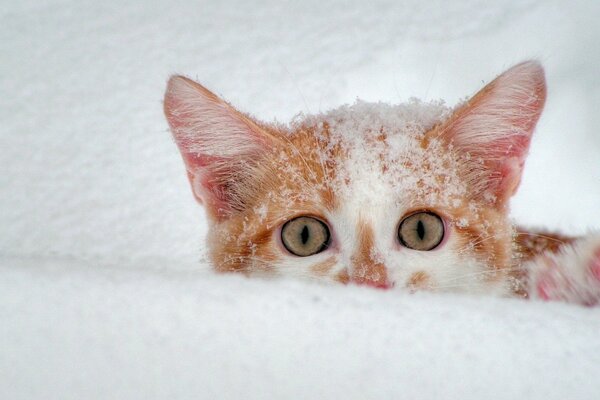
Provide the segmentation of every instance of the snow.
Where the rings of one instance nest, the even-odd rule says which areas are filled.
[[[2,357],[0,383],[3,398],[19,399],[116,398],[204,398],[208,399],[321,398],[427,398],[494,399],[525,398],[532,399],[597,398],[600,357],[600,320],[598,310],[559,304],[528,303],[517,300],[384,292],[358,287],[329,287],[289,281],[272,282],[196,272],[151,268],[144,270],[93,264],[87,268],[68,260],[7,260],[2,270]]]
[[[316,113],[359,99],[402,103],[413,97],[455,104],[510,66],[526,58],[538,57],[546,68],[549,89],[547,105],[535,135],[520,191],[513,204],[513,217],[523,224],[579,233],[600,228],[600,138],[598,134],[600,94],[598,41],[600,2],[502,1],[384,1],[346,3],[307,1],[301,3],[224,1],[195,3],[188,0],[140,2],[50,0],[7,3],[0,11],[0,192],[0,394],[2,398],[388,398],[595,399],[600,389],[600,309],[499,299],[426,294],[411,295],[350,287],[331,287],[299,282],[250,280],[235,276],[216,276],[207,271],[203,258],[204,215],[192,198],[182,164],[162,114],[162,96],[169,74],[188,74],[241,109],[265,120],[289,121],[297,112]]]

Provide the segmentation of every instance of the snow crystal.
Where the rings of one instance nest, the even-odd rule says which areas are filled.
[[[461,218],[456,221],[456,225],[460,228],[464,228],[468,227],[469,223],[468,219],[464,218]]]
[[[267,215],[268,209],[267,205],[264,203],[260,205],[255,209],[255,213],[259,216],[261,222],[264,221]]]

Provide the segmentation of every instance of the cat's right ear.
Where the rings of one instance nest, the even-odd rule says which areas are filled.
[[[512,67],[483,88],[478,93],[457,109],[449,119],[426,134],[424,145],[439,138],[461,154],[464,177],[470,189],[471,196],[485,200],[500,209],[506,210],[508,199],[515,193],[520,181],[532,134],[540,116],[545,102],[546,88],[543,68],[537,61],[527,61]]]
[[[195,198],[206,207],[210,217],[217,219],[227,215],[233,210],[240,207],[238,194],[234,192],[236,177],[239,177],[241,170],[246,169],[274,144],[275,138],[266,132],[249,117],[242,114],[201,85],[183,76],[173,76],[169,80],[164,99],[164,110],[174,138],[183,158]]]

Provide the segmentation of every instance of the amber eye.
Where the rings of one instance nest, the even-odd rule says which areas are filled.
[[[440,244],[444,236],[444,224],[441,218],[435,214],[430,212],[417,212],[403,219],[399,226],[398,235],[400,241],[402,245],[411,249],[424,251],[432,250]]]
[[[282,228],[281,236],[283,244],[288,251],[295,255],[303,257],[312,255],[320,252],[326,249],[329,243],[330,235],[327,225],[318,219],[310,217],[299,217],[285,223]]]

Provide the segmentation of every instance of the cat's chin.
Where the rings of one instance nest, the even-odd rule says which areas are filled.
[[[396,290],[407,291],[411,293],[423,292],[456,294],[479,295],[483,295],[497,297],[512,297],[514,294],[510,283],[504,280],[500,280],[493,282],[483,282],[471,283],[453,287],[442,287],[428,286],[416,287],[413,285],[403,285],[405,286],[392,285],[391,289]]]
[[[432,284],[418,284],[415,280],[404,283],[395,282],[373,285],[350,281],[341,281],[337,279],[323,277],[319,278],[312,276],[291,276],[273,273],[273,270],[257,270],[244,274],[250,277],[272,281],[298,281],[298,277],[302,281],[309,283],[314,283],[329,286],[351,286],[369,288],[375,290],[390,292],[409,293],[427,293],[481,295],[497,297],[513,297],[519,284],[508,279],[499,279],[492,281],[488,281],[474,280],[470,282],[464,282],[460,285],[448,286],[445,287]]]
[[[498,297],[512,297],[514,292],[511,289],[511,285],[506,280],[500,280],[496,282],[488,282],[481,284],[472,285],[468,285],[460,289],[450,290],[447,292],[458,293],[462,293],[476,295],[484,295]]]

